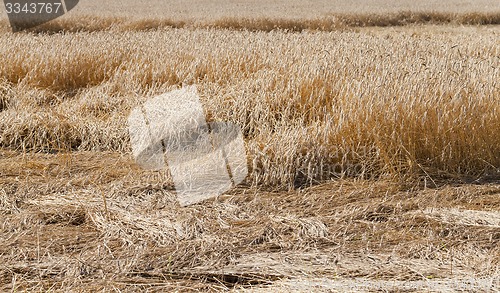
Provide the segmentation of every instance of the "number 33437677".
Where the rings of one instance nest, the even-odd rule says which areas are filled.
[[[52,14],[52,13],[56,14],[60,12],[62,8],[62,3],[61,2],[57,3],[5,3],[6,10],[7,14]]]

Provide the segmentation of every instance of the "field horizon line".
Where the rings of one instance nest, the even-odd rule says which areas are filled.
[[[47,32],[86,32],[112,30],[125,31],[143,31],[166,28],[217,29],[259,31],[269,32],[275,30],[281,30],[293,32],[312,31],[333,31],[352,28],[373,27],[397,27],[415,25],[472,25],[476,26],[487,25],[500,25],[500,11],[494,12],[460,12],[462,13],[427,11],[401,11],[388,13],[334,13],[315,18],[284,18],[260,17],[256,18],[242,17],[226,17],[202,20],[194,19],[178,19],[154,17],[149,18],[132,18],[120,16],[102,16],[80,15],[57,19],[25,31],[30,32],[40,33]],[[9,30],[8,20],[4,19],[0,21],[0,31]]]

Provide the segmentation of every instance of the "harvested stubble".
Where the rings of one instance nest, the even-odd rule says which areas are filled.
[[[255,284],[300,276],[322,276],[326,278],[364,278],[378,280],[422,280],[446,278],[452,276],[458,280],[467,280],[477,276],[497,282],[500,230],[498,219],[499,185],[445,187],[416,191],[401,191],[398,185],[388,181],[341,180],[298,191],[276,193],[239,189],[214,201],[184,208],[176,204],[172,186],[165,185],[162,175],[137,169],[126,156],[80,152],[70,156],[61,154],[27,154],[23,157],[14,152],[1,152],[0,159],[2,184],[0,188],[1,237],[0,248],[0,289],[5,290],[23,290],[88,291],[117,289],[129,291],[152,290],[219,290],[233,286],[235,282]],[[473,217],[456,219],[456,206]],[[107,198],[104,208],[101,194]]]
[[[71,33],[47,35],[3,34],[0,43],[2,90],[2,107],[0,127],[0,143],[1,147],[37,151],[84,150],[130,151],[126,121],[129,111],[147,98],[185,84],[197,84],[210,120],[234,121],[244,129],[252,171],[250,182],[254,184],[287,187],[309,184],[347,175],[373,178],[387,175],[400,178],[423,175],[432,177],[489,176],[497,174],[500,163],[500,114],[498,30],[486,27],[452,27],[439,32],[439,28],[426,27],[387,32],[375,30],[289,33],[283,31],[259,32],[204,29],[164,29],[148,32],[122,32],[112,31]]]
[[[205,1],[193,0],[173,0],[166,2],[162,0],[125,0],[120,2],[93,0],[88,0],[80,3],[76,8],[52,24],[59,23],[51,27],[65,23],[65,28],[74,29],[85,27],[97,28],[101,25],[107,26],[120,26],[126,23],[134,23],[129,29],[154,27],[158,24],[191,25],[199,26],[220,23],[224,26],[229,25],[228,21],[240,27],[244,24],[256,28],[263,28],[281,24],[294,23],[299,27],[311,25],[318,27],[314,22],[325,23],[335,22],[339,24],[344,23],[357,26],[365,24],[376,25],[391,25],[406,24],[414,22],[430,22],[466,24],[483,24],[492,23],[488,20],[493,16],[498,20],[498,15],[500,11],[500,3],[495,0],[477,0],[473,1],[453,0],[440,1],[436,0],[423,0],[419,1],[407,0],[390,1],[386,0],[318,0],[312,1],[290,0],[240,0],[236,1],[216,0]],[[4,11],[0,9],[0,19],[6,19]]]

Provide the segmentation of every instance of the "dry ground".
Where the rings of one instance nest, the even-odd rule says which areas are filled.
[[[277,192],[258,190],[242,187],[215,200],[181,209],[176,202],[173,189],[160,174],[143,171],[137,168],[129,157],[114,153],[34,154],[24,155],[3,151],[0,158],[2,179],[0,211],[2,215],[0,253],[3,265],[0,271],[2,291],[42,290],[63,291],[91,290],[162,291],[218,290],[236,288],[247,290],[316,291],[341,290],[409,289],[436,292],[465,288],[477,292],[490,292],[499,286],[500,196],[500,182],[478,185],[444,185],[439,188],[407,190],[391,181],[339,180],[300,190]]]
[[[326,292],[367,291],[452,292],[456,291],[495,292],[500,288],[500,28],[499,2],[495,1],[437,1],[360,4],[356,1],[328,1],[264,4],[257,0],[196,5],[179,1],[160,10],[152,3],[115,7],[111,3],[94,14],[98,1],[83,1],[74,14],[27,33],[10,34],[5,18],[0,25],[0,285],[0,291],[118,291],[158,291]],[[250,173],[243,185],[221,197],[184,208],[179,207],[168,171],[153,172],[139,169],[131,159],[126,120],[129,110],[151,97],[184,84],[197,84],[210,121],[232,121],[244,128]],[[134,11],[157,11],[152,19]]]

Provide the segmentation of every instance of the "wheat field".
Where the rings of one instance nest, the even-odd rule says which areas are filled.
[[[500,9],[498,2],[482,0],[472,3],[456,1],[400,1],[396,5],[383,0],[364,5],[363,1],[265,2],[259,0],[232,2],[211,0],[206,3],[173,1],[168,7],[155,0],[121,5],[87,0],[66,16],[25,32],[11,33],[5,14],[0,16],[0,262],[0,291],[214,291],[331,292],[360,291],[363,284],[395,291],[406,289],[436,292],[456,286],[474,286],[471,290],[489,292],[500,287]],[[130,111],[150,98],[187,85],[196,85],[208,121],[231,121],[243,129],[249,174],[239,187],[215,199],[181,209],[177,202],[170,172],[141,170],[132,159],[127,123]]]

